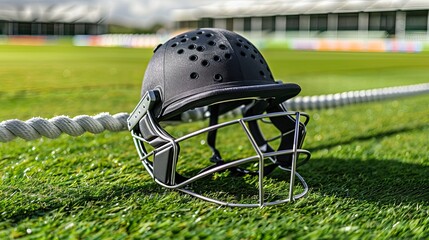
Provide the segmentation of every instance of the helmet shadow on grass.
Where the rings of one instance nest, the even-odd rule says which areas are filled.
[[[305,169],[305,175],[312,192],[318,192],[324,195],[330,195],[340,197],[376,202],[384,204],[415,203],[429,203],[429,166],[401,162],[396,159],[381,160],[379,159],[351,159],[329,158],[318,158],[312,160],[309,167]]]
[[[429,203],[429,166],[415,163],[404,162],[400,159],[354,158],[347,159],[326,157],[324,158],[311,158],[309,162],[302,167],[297,169],[306,180],[310,188],[310,192],[317,192],[323,195],[334,196],[374,202],[385,204],[390,204]],[[348,139],[318,146],[308,149],[313,152],[318,150],[327,149],[341,145],[345,145],[373,139],[380,139],[402,133],[421,130],[427,128],[426,124],[415,125],[384,130],[374,133],[364,134]],[[246,182],[241,178],[234,177],[230,184],[213,184],[207,179],[202,180],[200,184],[202,192],[209,193],[221,189],[224,193],[232,194],[238,190],[244,192],[250,193],[254,199],[257,192],[255,189],[251,190],[245,190]],[[277,171],[265,177],[273,182],[281,182],[288,185],[289,175],[281,171]],[[278,190],[273,192],[275,196],[282,191]]]
[[[313,192],[319,192],[325,195],[332,195],[336,196],[376,202],[387,204],[412,203],[429,203],[429,166],[415,163],[409,163],[403,162],[399,159],[381,159],[371,158],[367,159],[353,158],[349,159],[337,158],[312,158],[309,163],[305,168],[304,174]],[[353,143],[373,139],[380,139],[402,133],[419,130],[422,130],[428,126],[425,124],[386,130],[381,132],[359,136],[346,140],[310,148],[309,151],[315,151]]]

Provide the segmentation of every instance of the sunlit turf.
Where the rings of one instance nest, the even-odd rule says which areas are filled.
[[[128,112],[132,110],[140,94],[139,90],[146,66],[152,54],[152,49],[100,48],[74,47],[65,45],[37,47],[23,46],[0,46],[0,103],[3,109],[0,113],[0,120],[15,118],[27,119],[33,116],[52,117],[60,114],[75,115],[84,113],[89,114],[95,114],[101,112]],[[326,52],[322,53],[268,49],[263,52],[275,78],[287,82],[296,82],[302,87],[302,95],[313,95],[355,90],[375,88],[427,82],[429,74],[429,53],[412,54],[388,53],[334,53]]]
[[[98,135],[86,134],[80,137],[61,136],[58,140],[42,139],[30,142],[19,140],[0,144],[0,239],[25,237],[32,238],[124,239],[129,238],[156,239],[210,238],[219,239],[339,238],[350,239],[425,239],[429,237],[429,107],[429,96],[425,95],[383,102],[370,103],[329,110],[309,111],[311,118],[304,147],[310,150],[313,155],[309,163],[299,168],[299,172],[305,177],[310,187],[310,195],[294,203],[271,207],[248,209],[220,207],[177,192],[163,189],[151,180],[138,159],[131,138],[127,132],[105,133]],[[0,46],[0,120],[15,118],[26,119],[33,116],[51,117],[60,114],[76,115],[103,112],[129,112],[138,101],[141,80],[152,50],[141,49],[52,47],[22,47]],[[264,53],[276,78],[300,83],[304,95],[317,94],[428,82],[429,72],[429,54],[318,53],[265,50]],[[167,130],[179,133],[208,124],[202,123],[169,126]],[[190,154],[188,161],[192,164],[192,152],[209,151],[207,145],[201,143],[193,149],[192,145],[182,148],[182,152]],[[239,145],[232,144],[224,151],[233,156],[240,151]]]

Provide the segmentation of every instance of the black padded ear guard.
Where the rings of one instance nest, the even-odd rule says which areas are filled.
[[[172,185],[176,184],[176,178],[175,167],[179,155],[180,149],[179,145],[175,143],[173,137],[163,130],[159,125],[151,116],[152,115],[148,113],[140,120],[139,125],[140,131],[144,139],[154,148],[153,163],[153,174],[156,179],[161,182],[168,185]]]

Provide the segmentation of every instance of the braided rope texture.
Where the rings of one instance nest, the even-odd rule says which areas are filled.
[[[6,142],[11,141],[15,138],[18,137],[29,141],[37,139],[43,136],[51,139],[58,138],[63,133],[73,136],[79,136],[87,132],[98,134],[106,130],[114,132],[123,131],[127,129],[126,121],[129,115],[128,113],[120,113],[113,115],[113,116],[107,113],[100,113],[93,117],[86,115],[80,115],[73,118],[70,118],[66,116],[57,116],[49,120],[38,117],[31,118],[25,122],[17,119],[7,120],[0,123],[0,142]]]
[[[31,118],[25,122],[17,119],[7,120],[0,123],[0,142],[7,142],[11,141],[17,137],[30,141],[40,138],[44,136],[52,139],[57,138],[63,133],[73,136],[79,136],[87,132],[97,134],[106,130],[115,132],[127,130],[127,123],[128,113],[120,113],[113,115],[106,113],[100,113],[95,116],[81,115],[71,118],[64,116],[58,116],[48,120],[38,117]],[[397,97],[412,96],[427,93],[429,93],[429,82],[422,84],[357,91],[353,91],[326,95],[297,97],[289,100],[283,103],[286,108],[299,111],[340,107],[353,104],[378,101],[399,98]],[[181,119],[184,122],[188,122],[206,119],[208,116],[207,107],[193,109],[181,114]],[[227,113],[227,116],[237,116],[241,114],[242,109],[238,108]]]
[[[393,99],[401,97],[411,96],[429,93],[429,83],[422,83],[424,84],[419,84],[403,86],[382,88],[376,89],[343,92],[343,93],[330,94],[326,95],[297,97],[293,98],[292,101],[287,101],[283,103],[287,109],[300,110],[311,110],[331,108],[339,107],[347,105]]]

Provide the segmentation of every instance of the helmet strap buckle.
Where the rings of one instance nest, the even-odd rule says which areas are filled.
[[[157,90],[150,90],[152,91],[147,91],[143,97],[141,99],[135,108],[132,112],[127,120],[127,125],[129,130],[131,131],[147,113],[149,110],[153,109],[155,103],[159,101],[159,94]]]

